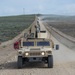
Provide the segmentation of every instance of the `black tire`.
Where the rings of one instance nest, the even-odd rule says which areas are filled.
[[[48,68],[53,68],[53,57],[54,56],[50,55],[48,57]]]
[[[20,56],[18,56],[18,61],[17,62],[19,70],[21,67],[22,69],[23,63],[23,58]]]

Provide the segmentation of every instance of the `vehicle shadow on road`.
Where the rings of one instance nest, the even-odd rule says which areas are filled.
[[[40,68],[38,69],[43,68],[43,69],[48,67],[47,66],[46,64],[37,62],[38,63],[34,62],[30,62],[32,63],[27,63],[23,65],[22,69],[29,69],[36,68]],[[18,69],[16,60],[15,62],[9,62],[2,64],[0,64],[0,70],[9,69]]]
[[[30,62],[32,63],[27,63],[22,67],[25,69],[38,68],[47,68],[47,65],[43,64],[45,63],[35,62]]]

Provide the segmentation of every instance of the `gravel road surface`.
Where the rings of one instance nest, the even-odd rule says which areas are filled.
[[[17,69],[17,50],[16,52],[13,48],[13,45],[11,45],[5,48],[0,48],[0,75],[75,75],[75,51],[68,48],[59,42],[51,35],[50,34],[48,31],[48,35],[50,36],[47,36],[53,40],[55,44],[59,44],[60,47],[59,50],[53,50],[54,63],[54,67],[50,69],[51,68],[47,68],[47,64],[41,63],[28,63],[24,65],[22,69]],[[43,22],[40,22],[41,26],[41,28],[45,28],[42,23]]]

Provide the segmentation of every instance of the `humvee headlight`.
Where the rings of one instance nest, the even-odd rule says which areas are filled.
[[[42,52],[41,55],[45,55],[45,52]]]
[[[30,55],[28,54],[30,53],[25,53],[26,56]]]

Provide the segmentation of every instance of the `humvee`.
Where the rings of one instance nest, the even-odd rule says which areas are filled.
[[[53,68],[53,56],[52,51],[54,47],[54,44],[52,40],[47,38],[47,34],[48,35],[46,31],[44,30],[42,30],[41,32],[40,27],[39,25],[35,25],[37,26],[33,26],[35,27],[35,31],[31,31],[31,29],[28,35],[26,32],[22,38],[21,36],[21,39],[17,42],[14,43],[14,49],[19,49],[17,50],[18,52],[18,61],[17,59],[18,68],[22,68],[25,63],[30,62],[43,62],[47,64],[48,64],[48,68]],[[59,48],[57,47],[56,47],[57,49]]]
[[[19,43],[18,56],[18,61],[17,59],[18,68],[22,68],[23,64],[25,64],[27,62],[43,62],[48,64],[48,68],[53,68],[53,59],[52,50],[54,47],[53,41],[49,39],[43,38],[30,38],[24,39],[26,38],[21,38],[20,45]]]
[[[47,32],[44,30],[43,31],[39,31],[37,34],[38,38],[47,38],[48,36]]]

